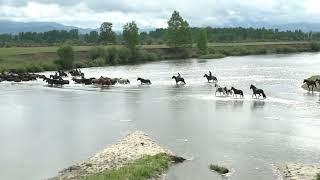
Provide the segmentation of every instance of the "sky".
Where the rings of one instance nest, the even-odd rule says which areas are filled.
[[[155,0],[60,0],[0,0],[0,20],[9,20],[26,22],[39,21],[60,23],[66,25],[76,26],[84,28],[98,28],[103,21],[113,22],[115,29],[121,29],[126,22],[132,21],[136,21],[140,28],[158,28],[167,26],[167,22],[174,10],[179,11],[182,17],[186,19],[191,26],[235,26],[239,25],[246,26],[251,26],[255,24],[280,24],[299,23],[303,22],[310,23],[316,23],[320,22],[320,0]]]

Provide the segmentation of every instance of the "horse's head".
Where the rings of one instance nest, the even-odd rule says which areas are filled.
[[[137,81],[141,80],[140,76],[139,78],[138,76]]]
[[[176,76],[172,76],[172,79],[176,79],[177,77]]]
[[[127,78],[126,82],[129,84],[130,84],[130,82]]]
[[[208,75],[206,74],[202,77],[208,77]]]
[[[304,79],[303,83],[307,83],[309,81],[306,79]]]
[[[234,90],[236,88],[232,87],[231,86],[231,90]]]
[[[250,88],[250,89],[254,90],[252,89],[256,89],[257,88],[253,85],[251,85]]]

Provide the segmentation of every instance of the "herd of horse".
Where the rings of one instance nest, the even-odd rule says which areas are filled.
[[[123,78],[115,78],[105,77],[101,76],[100,78],[85,78],[84,73],[77,69],[73,69],[67,73],[61,70],[58,71],[48,77],[44,75],[27,73],[18,74],[14,73],[4,73],[0,74],[0,81],[11,81],[15,82],[30,81],[41,79],[51,86],[55,85],[56,86],[61,86],[65,85],[70,84],[70,81],[62,78],[68,77],[69,73],[72,77],[72,81],[77,84],[91,85],[112,86],[118,84],[130,84],[130,80]],[[237,98],[244,98],[244,94],[242,90],[232,87],[229,89],[226,87],[222,87],[218,85],[218,81],[217,77],[213,76],[209,70],[209,74],[205,74],[203,77],[207,79],[208,83],[213,82],[216,89],[215,95],[218,95],[227,97],[231,96]],[[263,97],[265,100],[266,96],[263,90],[258,88],[251,84],[250,88],[253,92],[252,97],[258,98]],[[181,84],[185,85],[186,83],[185,79],[178,72],[178,76],[172,76],[176,83],[177,84]],[[138,76],[137,81],[140,81],[141,85],[150,85],[152,84],[150,79],[144,79]],[[311,85],[310,87],[317,82],[320,82],[318,79],[315,83],[304,80]]]

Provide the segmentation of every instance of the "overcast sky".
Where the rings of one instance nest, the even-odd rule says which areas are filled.
[[[98,27],[103,21],[108,21],[113,23],[116,29],[121,29],[124,23],[133,20],[137,22],[140,28],[151,28],[166,27],[166,23],[170,16],[173,10],[178,10],[183,17],[188,20],[192,26],[226,26],[242,24],[249,25],[258,23],[277,24],[282,24],[298,22],[307,22],[316,23],[320,22],[320,0],[154,0],[59,0],[0,0],[0,20],[11,20],[27,22],[30,21],[51,21],[74,26],[94,28]]]

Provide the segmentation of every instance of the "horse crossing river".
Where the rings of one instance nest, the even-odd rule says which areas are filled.
[[[232,170],[232,179],[258,179],[267,180],[276,178],[272,170],[272,163],[285,162],[316,163],[320,161],[320,128],[319,93],[309,93],[300,87],[304,79],[319,72],[320,62],[320,54],[307,54],[233,57],[216,60],[172,60],[136,65],[80,69],[88,77],[122,77],[130,79],[130,84],[102,88],[92,85],[74,84],[69,76],[70,84],[62,87],[47,87],[42,80],[21,83],[7,82],[0,82],[0,163],[0,179],[44,179],[54,175],[62,168],[84,159],[116,141],[128,133],[137,130],[143,131],[149,134],[161,144],[190,160],[169,170],[167,179],[187,180],[196,179],[219,179],[219,175],[209,171],[208,166],[211,163],[223,165]],[[214,83],[210,83],[202,76],[210,70],[217,77],[219,86],[243,90],[244,98],[216,97]],[[251,84],[255,85],[268,96],[265,100],[252,99]],[[187,85],[176,85],[175,80],[170,78],[178,72],[185,80]],[[153,85],[141,85],[138,77],[150,79]],[[53,72],[43,73],[48,77]]]

